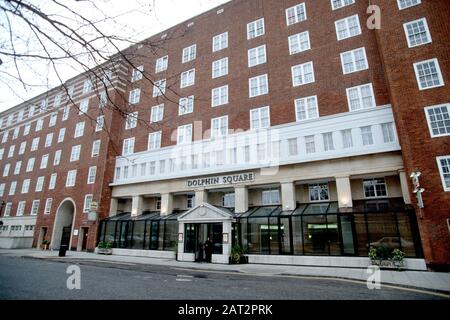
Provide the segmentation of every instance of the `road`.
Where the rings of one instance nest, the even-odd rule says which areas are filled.
[[[229,272],[216,272],[137,264],[84,260],[71,260],[67,258],[50,260],[0,256],[0,300],[13,300],[17,299],[34,300],[78,300],[114,300],[118,299],[137,300],[169,299],[180,300],[209,300],[213,299],[228,300],[307,300],[311,299],[320,300],[342,299],[349,300],[426,300],[445,299],[445,297],[420,291],[383,287],[379,290],[369,290],[365,284],[353,281],[287,276],[259,276]],[[70,275],[66,273],[68,267],[74,264],[78,265],[81,272],[80,283],[81,289],[68,290],[66,281]]]

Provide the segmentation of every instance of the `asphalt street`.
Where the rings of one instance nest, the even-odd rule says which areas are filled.
[[[445,297],[430,293],[402,288],[393,288],[385,286],[378,290],[369,290],[364,282],[291,276],[261,276],[229,272],[217,272],[138,264],[84,260],[71,260],[67,258],[49,260],[2,256],[0,254],[0,300],[24,299],[29,300],[71,300],[75,299],[92,300],[143,300],[164,299],[187,300],[209,300],[213,299],[228,300],[307,300],[311,299],[318,300],[344,299],[349,300],[428,300],[445,299]],[[74,273],[68,274],[67,270],[72,265],[78,265],[80,272],[80,289],[68,289],[67,280]]]

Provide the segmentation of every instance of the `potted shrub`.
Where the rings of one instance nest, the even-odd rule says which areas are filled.
[[[397,249],[391,250],[384,246],[380,246],[376,247],[372,245],[369,250],[369,254],[368,254],[372,264],[380,267],[389,268],[395,268],[400,269],[404,264],[404,260],[405,254],[401,250]]]
[[[112,254],[112,249],[113,245],[112,242],[99,242],[97,249],[97,253],[99,254],[103,254],[110,255]]]
[[[231,254],[229,258],[229,263],[232,264],[243,264],[248,263],[248,258],[245,254],[247,253],[247,248],[245,248],[239,245],[234,245],[231,250]]]
[[[49,245],[49,241],[47,240],[43,240],[42,243],[42,248],[43,250],[47,250]]]
[[[394,249],[391,254],[390,258],[388,259],[398,268],[400,268],[404,266],[404,261],[405,255],[402,251],[398,249]]]

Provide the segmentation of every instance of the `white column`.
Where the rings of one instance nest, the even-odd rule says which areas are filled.
[[[408,187],[408,179],[404,170],[400,170],[399,173],[399,177],[402,193],[405,204],[410,204],[412,203]]]
[[[177,253],[178,251],[177,259],[178,261],[182,261],[183,260],[184,246],[185,237],[184,230],[184,224],[183,222],[179,222],[179,232],[178,230],[179,235],[182,234],[182,241],[178,241],[180,239],[177,239],[178,242]]]
[[[166,194],[161,194],[161,216],[164,216],[169,215],[172,213],[173,209],[173,194],[169,193],[164,193]]]
[[[204,203],[207,203],[208,195],[208,191],[203,189],[199,190],[196,190],[195,193],[195,206],[200,205]]]
[[[139,196],[133,196],[132,199],[132,205],[131,216],[137,216],[142,215],[143,205],[143,197],[138,195]]]
[[[110,208],[109,215],[111,217],[116,215],[118,211],[118,198],[111,198],[110,204]]]
[[[281,198],[283,209],[284,210],[288,211],[290,210],[294,210],[296,207],[296,203],[295,184],[292,182],[282,182],[281,185]]]
[[[339,207],[340,208],[346,208],[353,207],[352,196],[350,180],[349,176],[344,176],[342,177],[336,177],[336,184]]]
[[[243,213],[247,211],[248,211],[248,190],[246,186],[236,186],[234,190],[235,190],[235,212],[238,213]]]
[[[228,243],[223,243],[223,254],[222,263],[228,264],[228,257],[229,257],[231,253],[232,239],[232,225],[231,221],[224,221],[223,224],[223,233],[229,234],[228,235]]]

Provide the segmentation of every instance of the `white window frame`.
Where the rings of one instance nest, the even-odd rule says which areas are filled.
[[[180,116],[192,113],[194,111],[194,107],[195,99],[193,95],[186,97],[184,97],[179,99],[178,114]]]
[[[42,192],[45,180],[45,177],[43,176],[41,176],[37,178],[35,189],[35,192]]]
[[[164,104],[159,104],[161,105],[153,106],[151,109],[151,113],[150,122],[152,123],[156,123],[162,121],[164,117]]]
[[[333,11],[336,10],[340,9],[347,6],[351,5],[355,3],[355,0],[331,0],[331,6]],[[336,5],[336,3],[337,2],[340,4]]]
[[[305,85],[310,83],[314,83],[315,81],[314,65],[312,61],[310,61],[305,63],[297,65],[291,67],[292,83],[294,88],[295,87]],[[305,77],[305,71],[307,67],[311,66],[312,75],[312,79],[306,80]],[[298,76],[297,74],[297,69],[299,72]]]
[[[44,215],[49,215],[51,213],[51,209],[53,200],[52,198],[47,198],[45,204],[44,211]]]
[[[101,115],[96,118],[95,128],[95,132],[98,132],[102,130],[104,126],[105,116],[103,115]]]
[[[60,164],[61,160],[61,156],[62,150],[56,150],[55,153],[53,164],[54,166],[58,166]]]
[[[181,73],[180,84],[180,88],[184,88],[195,85],[195,68],[188,70]]]
[[[225,57],[223,58],[212,62],[212,77],[213,79],[228,75],[228,57]]]
[[[433,59],[426,60],[415,63],[414,64],[414,69],[418,85],[420,90],[426,90],[443,86],[445,85],[440,67],[439,62],[437,58],[433,58]],[[438,78],[440,83],[439,84],[425,87],[424,88],[420,80],[420,74],[419,76],[418,66],[421,65],[428,63],[432,63],[430,62],[434,62],[437,73]]]
[[[49,154],[46,154],[42,155],[40,166],[40,169],[46,169],[48,164],[49,156]]]
[[[386,123],[382,123],[381,126],[383,139],[384,143],[392,143],[396,141],[396,136],[395,132],[394,123],[392,122],[388,122]]]
[[[138,113],[136,110],[135,112],[129,113],[126,118],[125,125],[125,129],[127,130],[132,129],[137,127],[138,119]]]
[[[361,110],[369,109],[377,107],[376,106],[376,100],[374,92],[372,83],[367,83],[369,84],[365,84],[349,88],[346,89],[347,95],[347,100],[350,113],[351,112],[355,112]],[[365,107],[364,104],[362,94],[362,88],[368,86],[369,86],[371,94],[373,104],[369,107]],[[350,94],[349,94],[351,90],[358,90],[358,94],[359,108],[354,110],[352,110],[351,100],[350,98]]]
[[[144,67],[145,66],[141,65],[133,69],[132,72],[131,82],[135,82],[142,79],[144,70]]]
[[[409,49],[410,48],[412,48],[432,43],[432,39],[430,31],[428,25],[426,17],[419,19],[405,23],[403,25]],[[427,40],[424,42],[413,44],[412,44],[411,40],[411,36],[416,36],[419,34],[410,34],[408,28],[411,25],[420,23],[421,22],[422,22],[424,27]]]
[[[224,32],[224,33],[217,35],[213,37],[212,50],[212,52],[217,52],[226,48],[228,48],[228,32]]]
[[[15,165],[15,168],[13,173],[14,175],[18,175],[19,174],[21,169],[22,161],[17,161]]]
[[[447,185],[445,181],[445,175],[449,175],[450,177],[450,155],[445,155],[447,156],[442,156],[436,157],[437,163],[439,170],[442,185],[445,192],[450,192],[450,183],[447,187]],[[443,169],[442,162],[444,159],[447,163],[449,167],[449,172],[444,172],[444,167]]]
[[[157,97],[164,95],[166,90],[166,83],[167,83],[166,79],[162,79],[154,82],[153,91],[153,96],[154,98]]]
[[[327,202],[330,201],[330,191],[329,184],[327,183],[316,183],[312,184],[308,184],[308,189],[309,201],[313,203]],[[317,199],[316,199],[312,197],[316,195],[317,195]]]
[[[64,140],[65,136],[66,128],[61,128],[59,131],[57,141],[57,143],[62,143]]]
[[[91,156],[92,157],[98,156],[99,154],[101,144],[101,140],[99,139],[95,140],[94,140],[92,145]]]
[[[184,48],[182,54],[182,63],[186,63],[192,61],[196,59],[196,54],[197,48],[196,44],[194,44],[192,45]]]
[[[89,213],[90,211],[91,205],[93,201],[93,195],[91,194],[86,194],[84,199],[83,212],[84,213]]]
[[[430,134],[432,138],[448,136],[450,135],[450,103],[445,104],[435,105],[424,108],[424,110],[426,117]],[[442,126],[438,127],[441,128],[445,128],[446,133],[440,133],[434,134],[433,129],[431,115],[428,113],[432,110],[441,109],[446,107],[446,115],[445,114],[443,115],[448,117],[447,118],[441,117],[443,118],[435,122],[442,122]],[[448,127],[447,125],[446,127],[445,122],[449,123]],[[442,112],[440,115],[443,116]]]
[[[89,98],[87,98],[83,99],[80,103],[79,111],[78,113],[79,115],[86,114],[88,112],[89,106]]]
[[[404,3],[407,5],[402,5],[402,0],[397,0],[397,2],[399,10],[403,10],[411,7],[416,6],[421,4],[421,0],[410,0],[413,1],[418,1],[415,3],[409,4],[408,2]],[[403,0],[406,1],[411,1],[409,0]]]
[[[360,127],[362,143],[363,146],[370,146],[374,144],[374,140],[372,126],[369,125],[369,126]]]
[[[32,172],[34,168],[35,160],[34,156],[33,158],[29,158],[27,162],[26,172],[29,173],[27,172]]]
[[[83,84],[83,89],[82,93],[83,95],[91,92],[92,88],[92,81],[90,79],[86,79]]]
[[[48,133],[46,136],[44,147],[47,148],[47,147],[51,147],[53,139],[53,133]]]
[[[36,123],[35,132],[41,131],[43,128],[44,121],[41,117],[41,119],[37,119]]]
[[[29,188],[31,184],[31,179],[26,179],[24,180],[23,181],[21,190],[21,194],[27,194],[29,192]]]
[[[16,216],[23,216],[24,214],[26,203],[26,201],[19,201],[18,204],[16,214]]]
[[[78,122],[76,125],[74,134],[74,138],[78,138],[83,136],[84,135],[85,123],[86,122]]]
[[[216,107],[230,103],[229,102],[229,89],[228,85],[227,85],[212,89],[211,96],[211,105],[212,107]]]
[[[225,136],[228,135],[228,116],[226,115],[227,116],[223,116],[211,119],[211,137],[212,139]]]
[[[79,161],[81,153],[81,145],[74,145],[76,146],[72,146],[71,150],[70,161],[71,162]]]
[[[267,55],[266,44],[259,46],[248,50],[248,67],[250,68],[258,65],[265,64],[267,61]]]
[[[263,129],[270,128],[271,124],[270,117],[270,107],[268,106],[264,106],[266,107],[263,107],[252,109],[248,112],[250,112],[250,129],[253,130],[258,130]],[[268,120],[268,125],[263,127],[262,125],[262,121],[261,114],[263,110],[267,110]],[[252,115],[256,114],[257,112],[257,121],[258,125],[256,126],[254,126],[254,116]]]
[[[52,127],[56,125],[57,119],[57,112],[54,112],[50,114],[49,121],[49,127]]]
[[[156,60],[155,65],[155,73],[163,72],[163,71],[167,70],[168,66],[168,59],[169,59],[168,55],[161,57]]]
[[[389,195],[388,190],[388,186],[384,177],[380,178],[375,178],[367,179],[363,179],[362,184],[363,192],[365,200],[366,199],[385,198],[387,198]],[[371,182],[371,185],[373,188],[375,196],[368,196],[366,195],[365,182]],[[379,195],[376,187],[379,183],[376,182],[376,180],[384,181],[380,184],[385,186],[386,194],[384,195],[380,194]]]
[[[286,19],[286,25],[289,26],[302,22],[307,20],[307,14],[306,7],[305,2],[301,3],[286,9],[285,11]],[[290,21],[289,16],[290,18],[290,11],[294,11],[294,21]],[[302,13],[304,16],[304,18],[301,17]]]
[[[361,25],[359,19],[359,15],[357,14],[335,21],[335,27],[337,39],[339,41],[355,37],[362,34],[362,30]],[[349,21],[350,19],[355,18],[356,16],[356,19],[359,31],[356,34],[352,35],[350,34]],[[338,25],[338,24],[342,22],[345,22],[345,29],[347,32],[348,33],[347,36],[343,37],[341,37],[339,32]]]
[[[290,55],[292,55],[300,53],[311,49],[311,44],[309,35],[309,31],[305,31],[300,33],[299,33],[289,36],[288,40],[289,46],[289,51]],[[304,38],[306,38],[307,47],[306,47],[301,46],[305,43]],[[299,50],[294,50],[294,46],[298,46]]]
[[[97,170],[97,166],[90,166],[88,170],[88,173],[87,184],[93,184],[95,183]]]
[[[187,125],[178,126],[177,131],[177,143],[178,145],[192,143],[193,133],[193,125],[191,124],[185,124]]]
[[[138,104],[140,101],[141,89],[139,88],[135,88],[129,92],[129,104],[132,105]]]
[[[261,201],[262,205],[279,205],[281,202],[280,190],[278,189],[268,189],[266,190],[262,190],[261,195]],[[274,195],[276,193],[277,195],[274,199]],[[278,201],[274,201],[276,200],[277,197],[278,199]]]
[[[52,173],[50,177],[49,186],[49,190],[54,190],[56,186],[57,174],[58,173]]]
[[[74,170],[69,170],[67,174],[66,183],[66,187],[74,187],[76,183],[77,170],[76,169]]]
[[[123,142],[122,156],[124,156],[134,154],[135,141],[135,137],[129,137],[131,138],[124,139]]]
[[[354,49],[349,51],[343,52],[340,55],[341,59],[341,63],[343,74],[345,75],[365,70],[369,69],[369,66],[367,57],[365,47],[361,47],[361,48]],[[361,49],[364,59],[364,66],[361,68],[357,68],[357,64],[356,55]],[[352,69],[348,72],[345,67],[347,65],[344,60],[346,55],[349,55],[351,59],[351,63],[348,65],[352,65]]]
[[[255,20],[247,24],[247,40],[250,40],[256,38],[265,34],[265,23],[264,18],[260,18],[260,19]],[[258,28],[258,24],[259,24],[262,23],[262,28]]]
[[[33,200],[31,209],[30,214],[30,215],[34,216],[38,214],[40,204],[40,200]]]
[[[157,132],[155,132],[149,133],[148,144],[148,151],[160,149],[161,147],[162,130]]]
[[[251,98],[267,94],[269,93],[269,87],[268,74],[263,74],[249,79],[249,97]],[[255,81],[256,85],[257,86],[252,86],[253,81],[254,83]],[[255,92],[251,92],[253,88],[256,88]]]
[[[296,99],[294,103],[295,105],[296,121],[298,122],[310,120],[319,118],[319,114],[318,101],[317,96],[311,96],[307,97]],[[305,118],[301,119],[298,114],[303,113],[304,111],[305,117]],[[310,104],[309,104],[312,100],[314,104],[313,108],[311,108]],[[301,110],[300,110],[303,106],[304,110],[302,113]],[[314,111],[312,114],[312,110]]]

